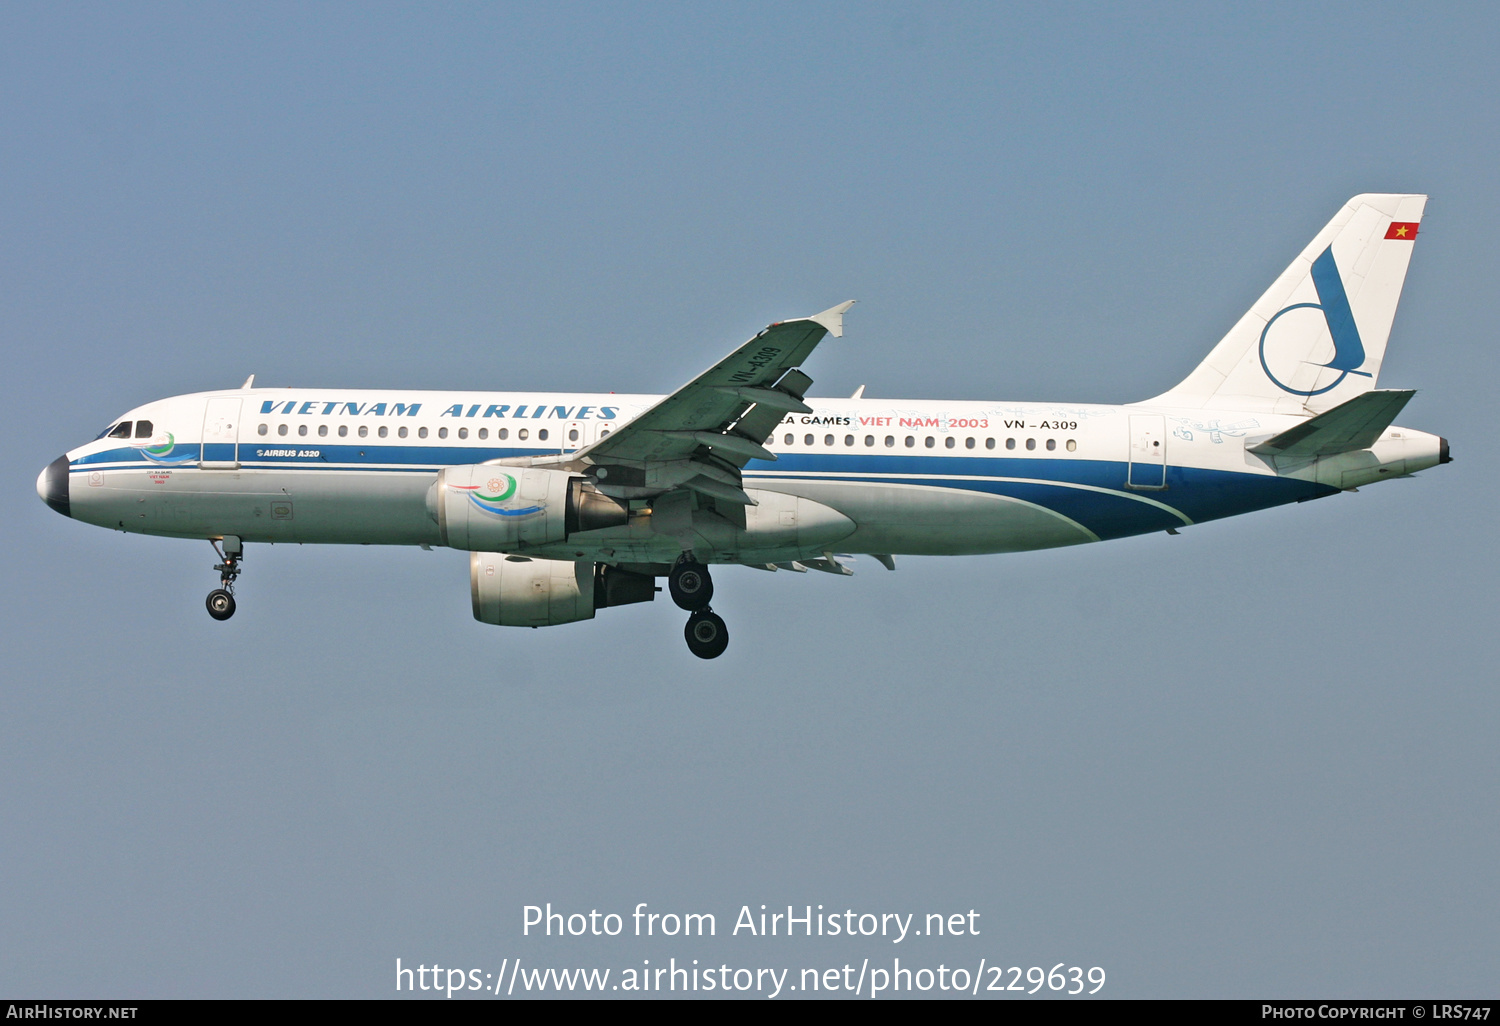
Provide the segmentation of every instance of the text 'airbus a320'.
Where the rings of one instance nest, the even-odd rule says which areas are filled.
[[[1392,425],[1413,391],[1374,388],[1427,197],[1373,193],[1351,199],[1186,379],[1152,400],[1119,405],[807,397],[806,361],[825,334],[841,335],[846,302],[811,317],[775,323],[670,396],[517,392],[434,392],[243,388],[171,397],[139,406],[41,471],[36,489],[50,507],[77,520],[126,532],[208,540],[218,549],[220,585],[206,600],[210,616],[229,619],[246,543],[277,542],[445,546],[469,551],[473,615],[486,624],[539,627],[592,619],[600,608],[654,599],[659,576],[688,616],[688,648],[703,659],[724,653],[729,634],[712,608],[711,564],[848,575],[848,553],[869,554],[891,569],[894,555],[961,555],[1032,550],[1155,532],[1336,493],[1450,461],[1444,438]]]

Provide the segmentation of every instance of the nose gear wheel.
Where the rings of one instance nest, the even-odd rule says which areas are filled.
[[[222,589],[216,589],[207,596],[206,605],[209,615],[216,620],[226,620],[232,616],[235,611],[236,605],[234,597],[229,591]]]

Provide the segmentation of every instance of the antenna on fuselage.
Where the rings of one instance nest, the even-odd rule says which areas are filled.
[[[851,399],[858,399],[862,398],[866,386],[863,384],[857,388],[851,397]]]
[[[242,386],[242,389],[248,390],[253,388],[253,386],[255,375],[251,373]]]

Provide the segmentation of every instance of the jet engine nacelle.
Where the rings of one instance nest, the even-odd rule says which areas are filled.
[[[474,617],[484,623],[506,626],[549,626],[594,618],[596,609],[655,599],[654,578],[586,561],[540,559],[490,552],[471,553],[471,595]]]
[[[518,547],[561,541],[576,533],[627,524],[629,515],[627,506],[598,492],[586,479],[560,470],[489,465],[452,466],[442,470],[428,496],[429,511],[438,522],[443,545],[473,551],[513,551]]]
[[[527,558],[490,552],[472,552],[471,557],[471,597],[475,619],[485,623],[507,626],[548,626],[590,619],[595,615],[594,563],[590,561],[571,561]]]

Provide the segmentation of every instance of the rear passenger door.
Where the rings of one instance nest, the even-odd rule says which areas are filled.
[[[1158,415],[1131,415],[1129,419],[1130,427],[1130,447],[1127,486],[1134,489],[1158,490],[1166,488],[1165,434],[1165,417]]]

